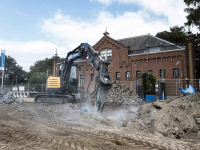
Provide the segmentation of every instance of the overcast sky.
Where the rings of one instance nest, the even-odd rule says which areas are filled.
[[[0,49],[6,50],[6,54],[16,59],[17,63],[22,66],[24,70],[29,71],[29,67],[34,64],[37,60],[41,60],[45,58],[51,58],[55,53],[56,49],[58,50],[58,54],[61,58],[66,57],[67,53],[77,47],[81,43],[85,42],[93,45],[103,36],[103,32],[105,32],[106,26],[111,38],[119,39],[141,35],[150,34],[154,35],[158,32],[169,30],[170,27],[177,25],[182,26],[186,20],[184,9],[186,6],[182,0],[28,0],[0,0]],[[197,30],[193,28],[193,32],[197,32]]]

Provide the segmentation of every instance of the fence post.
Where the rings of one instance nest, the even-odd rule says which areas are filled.
[[[137,86],[138,84],[138,80],[136,78],[136,94],[138,94],[138,90]]]
[[[177,78],[176,80],[176,97],[177,95]]]
[[[134,81],[131,81],[131,92],[133,90],[132,87],[132,82]]]

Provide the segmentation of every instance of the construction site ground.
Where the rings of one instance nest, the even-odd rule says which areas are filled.
[[[27,150],[31,149],[40,150],[86,150],[111,150],[142,149],[140,150],[149,149],[200,149],[200,142],[197,134],[194,134],[194,138],[190,137],[192,134],[183,136],[180,138],[176,138],[177,134],[173,134],[169,124],[167,127],[163,128],[162,123],[170,122],[168,114],[163,114],[167,112],[168,105],[174,107],[178,106],[179,101],[184,101],[184,97],[180,97],[179,99],[166,103],[161,102],[153,103],[146,103],[143,107],[128,105],[121,105],[113,103],[106,103],[103,114],[99,114],[94,110],[94,106],[91,102],[58,104],[36,103],[33,102],[33,98],[28,98],[24,99],[24,103],[5,105],[0,105],[0,149],[5,150]],[[182,118],[178,114],[178,109],[177,114],[174,111],[174,122]],[[178,131],[179,126],[174,123],[173,128]],[[157,116],[150,118],[151,114],[157,114]],[[159,120],[158,116],[159,112],[162,119],[164,120]],[[149,123],[148,121],[154,122],[154,129],[152,126],[153,123]],[[157,118],[158,122],[156,122],[155,117]],[[146,121],[146,123],[140,123]]]

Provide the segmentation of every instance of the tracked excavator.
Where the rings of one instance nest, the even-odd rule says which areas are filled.
[[[108,70],[108,66],[110,63],[102,58],[97,51],[94,50],[90,45],[86,43],[82,43],[77,47],[73,50],[68,53],[66,59],[65,57],[65,61],[61,62],[60,77],[49,77],[47,80],[46,88],[46,92],[37,95],[34,100],[37,102],[57,103],[76,102],[78,98],[79,99],[80,94],[78,91],[78,67],[74,62],[75,60],[80,59],[87,59],[91,64],[98,72],[98,76],[96,76],[95,82],[96,92],[96,96],[95,105],[98,111],[102,112],[104,107],[104,105],[107,95],[112,83],[110,77]]]

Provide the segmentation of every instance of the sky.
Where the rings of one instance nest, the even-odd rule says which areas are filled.
[[[42,0],[34,0],[30,1],[24,0],[0,0],[0,49],[6,50],[6,55],[9,55],[17,61],[18,65],[22,66],[25,71],[29,71],[29,67],[34,64],[37,60],[42,60],[46,58],[51,58],[55,53],[57,48],[58,55],[62,58],[66,58],[68,52],[74,49],[81,43],[88,43],[93,46],[100,39],[101,39],[106,28],[112,38],[116,39],[120,39],[142,35],[149,34],[154,35],[165,30],[169,31],[170,27],[178,25],[179,26],[183,26],[186,21],[186,17],[187,13],[184,12],[185,4],[182,0],[121,0]],[[196,28],[192,28],[192,32],[196,33],[198,31]]]

